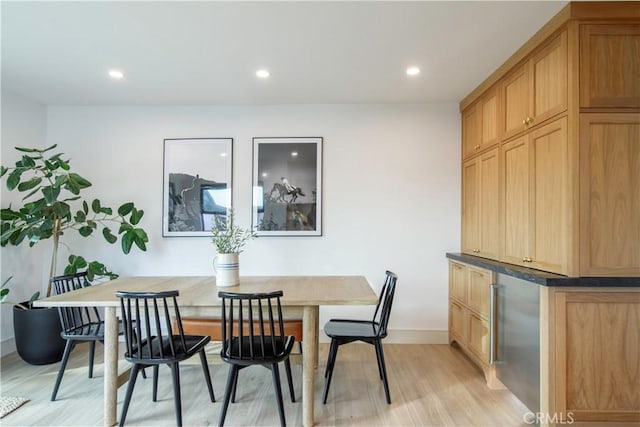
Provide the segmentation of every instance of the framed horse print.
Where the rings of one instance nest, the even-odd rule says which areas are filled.
[[[163,211],[163,236],[200,236],[211,237],[211,229],[216,217],[226,218],[232,203],[232,138],[182,138],[182,139],[164,139],[164,172]]]
[[[253,177],[252,224],[259,236],[322,236],[322,147],[323,139],[319,137],[255,137],[253,141]]]

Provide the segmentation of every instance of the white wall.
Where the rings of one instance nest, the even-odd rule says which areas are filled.
[[[215,251],[208,238],[162,238],[162,220],[163,138],[233,137],[233,201],[238,223],[248,227],[251,221],[252,137],[324,136],[323,183],[323,237],[263,237],[251,242],[241,257],[241,274],[364,274],[378,291],[386,269],[394,270],[400,276],[390,328],[408,334],[400,340],[424,340],[428,331],[447,330],[447,265],[444,252],[458,250],[460,221],[460,121],[457,103],[429,105],[321,105],[190,107],[49,107],[47,117],[47,144],[57,143],[72,159],[72,168],[93,182],[91,192],[115,207],[124,201],[133,201],[146,212],[142,224],[149,234],[148,251],[124,256],[117,247],[110,247],[100,239],[66,239],[76,251],[105,262],[121,275],[213,275],[211,264]],[[329,307],[321,310],[321,322],[334,315],[372,315],[369,307]]]
[[[1,158],[0,163],[5,166],[13,166],[20,157],[14,146],[31,147],[44,147],[46,136],[46,107],[11,93],[3,89],[1,101]],[[19,247],[5,247],[0,249],[0,282],[11,276],[9,300],[15,302],[27,300],[34,292],[44,290],[48,273],[46,250],[46,243],[32,248],[25,244]],[[12,340],[13,334],[12,305],[2,304],[0,308],[1,323],[0,336],[2,343],[2,355],[15,350]],[[10,202],[18,202],[21,196],[7,192],[4,177],[1,182],[0,204],[3,208],[8,206]]]

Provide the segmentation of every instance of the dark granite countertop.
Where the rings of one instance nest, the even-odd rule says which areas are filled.
[[[528,268],[483,258],[461,253],[446,253],[447,258],[490,270],[499,273],[515,277],[544,286],[557,286],[567,287],[571,286],[588,287],[640,287],[640,277],[570,277]]]

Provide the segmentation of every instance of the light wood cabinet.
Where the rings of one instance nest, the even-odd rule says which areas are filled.
[[[464,149],[462,163],[462,252],[532,268],[572,276],[640,276],[640,204],[638,147],[640,139],[637,120],[640,116],[640,9],[637,2],[571,2],[460,103],[463,120]],[[485,190],[495,184],[491,162],[498,164],[498,194]],[[489,156],[496,147],[499,154],[496,161]],[[497,250],[493,240],[497,234]],[[494,133],[491,124],[498,126]]]
[[[461,349],[482,369],[489,386],[498,388],[502,387],[495,377],[495,367],[490,365],[489,356],[490,341],[489,333],[491,317],[489,311],[491,286],[495,280],[495,276],[492,271],[450,260],[449,265],[449,342],[456,342]]]
[[[590,237],[581,241],[581,273],[590,276],[614,276],[619,275],[640,276],[640,114],[593,113],[581,115],[580,136],[582,145],[581,168],[582,173],[580,182],[581,196],[580,222],[581,234]]]
[[[563,117],[502,145],[503,176],[502,231],[503,246],[501,261],[563,274],[567,274],[567,264],[566,257],[570,228],[570,213],[569,208],[572,194],[569,186],[568,159],[567,118]]]
[[[586,108],[640,108],[640,24],[596,24],[580,26],[580,106]]]
[[[489,322],[483,318],[474,313],[470,312],[468,318],[468,331],[469,329],[467,346],[468,350],[476,356],[480,360],[486,363],[489,363],[489,347],[490,343],[489,334]]]
[[[462,113],[462,150],[464,159],[468,158],[481,152],[499,142],[499,94],[497,88],[493,88],[475,103]]]
[[[567,32],[563,31],[531,56],[531,58],[511,72],[502,82],[502,91],[504,102],[504,130],[503,139],[508,139],[566,110],[568,97]]]
[[[499,247],[499,230],[498,226],[499,206],[498,202],[499,188],[499,153],[497,147],[479,156],[467,161],[463,164],[462,189],[463,196],[462,227],[462,248],[463,252],[494,259],[498,257]]]
[[[542,410],[565,415],[570,413],[575,421],[594,421],[611,423],[615,421],[640,422],[640,313],[640,292],[638,288],[582,289],[568,289],[557,288],[551,290],[549,306],[553,311],[550,315],[556,318],[549,339],[551,348],[556,350],[550,359],[551,365],[543,382],[550,384],[553,392],[543,395]]]

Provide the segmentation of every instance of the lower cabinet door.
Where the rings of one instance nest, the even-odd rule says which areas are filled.
[[[458,342],[461,346],[465,346],[467,341],[465,324],[466,310],[463,306],[453,301],[450,301],[449,320],[449,329],[450,335],[449,340]]]
[[[468,330],[469,330],[467,347],[482,363],[489,364],[489,347],[490,343],[489,336],[489,326],[488,321],[480,317],[473,313],[470,313],[468,320]]]

